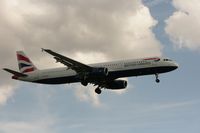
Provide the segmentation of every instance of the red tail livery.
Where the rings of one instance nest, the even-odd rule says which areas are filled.
[[[25,54],[23,51],[17,51],[17,57],[19,69],[21,73],[26,73],[31,72],[37,70],[37,69],[33,63],[31,61]]]

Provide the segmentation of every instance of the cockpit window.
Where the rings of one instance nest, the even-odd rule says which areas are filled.
[[[164,59],[164,61],[173,61],[170,59]]]

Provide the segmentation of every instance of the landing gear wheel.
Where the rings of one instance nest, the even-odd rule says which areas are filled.
[[[156,83],[160,83],[160,81],[158,77],[158,74],[155,74],[156,78]]]
[[[160,80],[158,79],[155,80],[157,81],[155,82],[160,83]]]
[[[84,86],[87,86],[88,84],[88,82],[84,81],[83,81],[80,83]]]
[[[100,88],[99,87],[95,89],[95,91],[97,94],[101,94],[101,92],[102,92]]]

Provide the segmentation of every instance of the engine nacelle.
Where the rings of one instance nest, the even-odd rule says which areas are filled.
[[[108,68],[105,68],[101,67],[103,68],[93,68],[92,72],[88,73],[87,76],[89,79],[94,78],[103,78],[107,76],[108,74]]]
[[[114,89],[116,90],[121,89],[125,89],[127,86],[127,81],[123,80],[115,80],[111,82],[109,82],[106,86],[106,88],[111,89],[115,90]]]

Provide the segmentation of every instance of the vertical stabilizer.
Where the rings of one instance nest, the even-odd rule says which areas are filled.
[[[17,57],[19,69],[21,73],[25,73],[32,72],[36,70],[37,70],[37,69],[30,59],[27,57],[23,51],[17,51]]]

